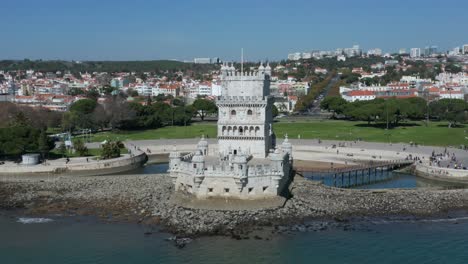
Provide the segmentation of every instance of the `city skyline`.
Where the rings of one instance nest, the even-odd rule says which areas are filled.
[[[4,13],[0,20],[5,26],[0,31],[5,40],[0,43],[0,59],[117,60],[150,60],[161,59],[190,60],[196,57],[219,57],[225,60],[239,60],[240,48],[244,48],[246,59],[252,61],[285,59],[288,53],[316,50],[332,50],[359,44],[363,50],[379,48],[386,52],[395,52],[404,47],[408,52],[411,48],[437,45],[440,51],[447,51],[468,42],[460,32],[463,24],[463,13],[468,4],[449,0],[442,3],[431,1],[424,5],[407,1],[395,1],[374,6],[370,0],[363,0],[348,4],[335,0],[312,3],[296,0],[285,3],[274,1],[241,1],[222,3],[211,1],[179,1],[175,3],[166,1],[156,1],[149,3],[137,0],[130,3],[125,1],[101,1],[97,3],[87,0],[77,6],[53,0],[38,3],[28,0],[3,3]]]

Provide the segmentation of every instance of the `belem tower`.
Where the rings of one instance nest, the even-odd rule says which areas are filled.
[[[237,71],[232,65],[223,64],[221,71],[222,91],[216,102],[219,112],[217,127],[217,134],[218,144],[210,146],[203,136],[198,144],[195,152],[184,155],[174,150],[170,155],[169,171],[177,192],[184,192],[201,199],[212,198],[258,199],[280,196],[289,183],[292,171],[292,146],[286,137],[280,146],[276,146],[275,134],[272,129],[272,113],[273,99],[270,95],[270,85],[271,69],[269,65],[264,66],[260,64],[258,71],[248,72]]]

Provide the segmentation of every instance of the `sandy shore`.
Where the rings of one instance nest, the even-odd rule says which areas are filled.
[[[468,208],[468,190],[444,190],[422,189],[400,190],[362,190],[340,189],[324,186],[297,176],[291,186],[291,198],[281,207],[273,209],[244,210],[230,211],[195,209],[188,209],[172,203],[170,198],[173,191],[173,186],[167,174],[156,174],[154,175],[142,175],[86,177],[65,177],[50,179],[28,179],[22,180],[0,179],[0,207],[5,209],[24,208],[28,214],[43,214],[96,215],[102,218],[123,221],[134,221],[161,225],[166,230],[177,234],[189,236],[210,235],[230,235],[247,232],[258,227],[299,224],[308,219],[324,218],[330,219],[365,216],[433,215],[455,210]]]

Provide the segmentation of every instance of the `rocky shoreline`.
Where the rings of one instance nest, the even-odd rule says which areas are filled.
[[[351,217],[423,216],[432,216],[454,210],[463,210],[468,208],[468,190],[403,189],[393,190],[357,190],[332,188],[296,176],[291,186],[291,197],[282,208],[269,209],[232,211],[189,209],[173,204],[170,198],[174,188],[168,174],[155,174],[153,175],[125,175],[90,177],[64,177],[35,179],[31,178],[23,180],[5,178],[0,180],[0,208],[7,209],[22,208],[26,213],[36,215],[58,214],[71,215],[95,215],[105,220],[138,222],[144,224],[161,226],[164,230],[180,236],[193,237],[207,235],[224,235],[239,238],[259,228],[271,228],[275,231],[301,229],[310,227],[302,224],[311,219],[327,219],[342,222]]]

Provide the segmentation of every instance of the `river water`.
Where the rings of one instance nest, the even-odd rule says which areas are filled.
[[[406,221],[384,221],[380,220],[352,223],[356,228],[347,229],[339,228],[330,228],[324,231],[295,233],[279,235],[266,235],[261,240],[253,238],[242,240],[235,240],[230,238],[212,237],[196,239],[181,250],[165,239],[171,236],[134,224],[104,223],[87,218],[67,217],[54,217],[42,219],[24,217],[20,220],[18,215],[2,215],[0,217],[0,264],[10,264],[35,263],[39,264],[110,263],[284,263],[452,263],[468,263],[468,218],[453,219]],[[149,230],[153,234],[145,234]]]
[[[12,212],[0,212],[0,264],[9,264],[36,263],[40,264],[109,263],[115,264],[124,263],[422,263],[468,263],[468,217],[456,217],[440,219],[398,220],[357,220],[350,223],[351,228],[331,227],[321,231],[293,232],[281,235],[264,232],[258,237],[251,236],[249,239],[237,240],[221,237],[209,237],[196,239],[182,249],[175,247],[173,243],[166,240],[172,235],[135,224],[111,223],[102,222],[91,218],[79,217],[47,216],[43,218],[34,218]],[[355,188],[404,188],[427,187],[426,183],[411,175],[399,174],[389,180]],[[131,173],[163,173],[167,171],[168,164],[151,164]]]

